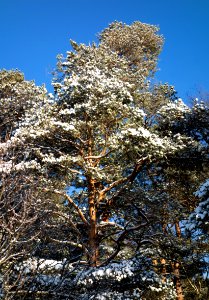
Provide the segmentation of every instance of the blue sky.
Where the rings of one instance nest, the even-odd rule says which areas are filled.
[[[0,57],[0,69],[19,69],[24,73],[27,80],[35,80],[37,85],[45,84],[50,91],[51,72],[56,66],[56,56],[60,53],[64,54],[70,47],[69,42],[70,38],[78,42],[87,43],[94,41],[97,33],[106,27],[114,20],[122,21],[129,24],[137,20],[150,24],[159,25],[161,34],[165,37],[165,44],[158,64],[159,70],[156,75],[158,80],[174,85],[180,96],[186,100],[187,95],[193,95],[199,90],[209,92],[209,0],[203,0],[80,0],[0,0],[0,32],[1,36]]]

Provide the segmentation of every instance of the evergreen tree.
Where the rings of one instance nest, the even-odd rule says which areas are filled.
[[[34,111],[38,111],[45,103],[49,101],[44,87],[37,87],[33,82],[25,80],[23,74],[16,70],[7,71],[3,69],[0,73],[0,135],[1,139],[0,144],[0,266],[1,286],[0,290],[2,299],[18,299],[19,292],[21,297],[21,293],[29,292],[30,288],[26,291],[24,285],[34,279],[32,275],[30,281],[26,276],[24,270],[19,269],[18,265],[37,252],[40,247],[40,240],[46,230],[46,220],[50,220],[51,215],[54,210],[55,205],[51,200],[47,199],[46,194],[42,192],[43,182],[43,172],[34,172],[36,169],[36,162],[33,158],[33,149],[25,146],[22,140],[18,139],[14,136],[23,120],[27,124],[27,117],[32,115]]]
[[[39,259],[62,259],[68,271],[60,286],[67,294],[71,291],[73,299],[159,299],[175,299],[174,281],[178,300],[183,299],[183,293],[181,276],[183,268],[188,265],[184,257],[187,252],[191,253],[191,244],[185,246],[188,240],[182,229],[182,225],[198,202],[193,194],[199,182],[206,177],[206,168],[208,157],[208,132],[204,128],[208,115],[208,108],[195,104],[192,109],[185,105],[181,99],[177,99],[175,90],[167,84],[152,85],[150,81],[156,69],[157,59],[162,47],[163,39],[158,33],[158,27],[136,22],[131,25],[114,22],[99,35],[99,43],[88,46],[71,41],[73,50],[68,52],[66,58],[59,56],[56,78],[53,83],[55,96],[47,95],[45,90],[23,80],[22,75],[16,72],[3,72],[3,78],[16,78],[6,91],[2,86],[2,107],[9,103],[16,107],[18,112],[14,120],[9,117],[6,128],[2,122],[2,174],[6,170],[7,176],[12,176],[14,170],[20,174],[30,174],[32,183],[36,185],[36,190],[41,200],[40,208],[47,212],[44,219],[39,225],[42,229],[34,255]],[[10,98],[14,96],[16,103]],[[56,293],[50,297],[57,297]]]

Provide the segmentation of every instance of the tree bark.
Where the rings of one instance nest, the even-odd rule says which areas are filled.
[[[173,272],[175,277],[174,280],[175,286],[176,288],[177,300],[184,300],[183,290],[182,287],[180,277],[180,268],[179,268],[180,266],[178,262],[175,262],[173,265]]]
[[[89,216],[90,220],[89,229],[88,243],[89,253],[89,263],[91,267],[93,267],[97,266],[98,255],[98,251],[97,230],[97,219],[96,194],[95,179],[91,176],[93,175],[87,175],[88,191],[88,196]],[[91,127],[89,126],[88,122],[88,118],[86,115],[86,119],[88,134],[88,154],[86,158],[85,159],[91,167],[95,167],[92,159],[93,153],[94,144],[93,139],[93,132]]]
[[[161,273],[163,277],[162,281],[165,282],[166,280],[166,271],[167,273],[166,266],[166,261],[163,257],[161,260],[160,258],[161,266]]]
[[[90,225],[89,232],[89,253],[90,257],[89,258],[90,266],[94,267],[97,266],[98,256],[97,234],[97,210],[96,205],[94,180],[90,178],[89,183],[89,197],[88,201],[89,207]]]
[[[175,228],[177,237],[180,238],[181,238],[181,229],[178,221],[176,221],[175,224]]]
[[[178,262],[174,262],[173,266],[174,280],[175,286],[176,288],[177,300],[184,300],[183,289],[181,284],[180,275],[180,264]],[[175,224],[175,228],[177,237],[180,239],[181,239],[181,229],[178,221],[176,221]]]

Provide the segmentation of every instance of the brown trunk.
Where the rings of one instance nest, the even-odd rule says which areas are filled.
[[[177,237],[181,238],[181,229],[178,221],[176,221],[175,224],[175,228]]]
[[[180,300],[184,300],[183,290],[182,287],[180,278],[180,274],[179,263],[177,262],[176,261],[173,265],[174,281],[174,285],[175,283],[177,298],[175,299]]]
[[[161,268],[161,273],[163,277],[162,281],[165,282],[166,280],[166,260],[165,259],[161,259],[161,264],[162,270]]]
[[[181,283],[180,276],[180,264],[178,262],[174,262],[173,265],[174,280],[176,291],[177,296],[177,300],[182,300],[184,299],[183,290]],[[181,238],[181,229],[178,221],[176,221],[175,224],[176,235],[180,240]]]
[[[89,233],[89,256],[90,265],[93,267],[97,266],[98,254],[97,235],[97,212],[95,200],[95,190],[94,181],[95,180],[91,179],[89,181],[89,198],[88,202],[89,206],[90,226]]]
[[[158,263],[157,259],[153,259],[152,261],[154,268],[155,272],[159,271],[158,270]]]
[[[89,206],[90,220],[89,240],[89,244],[90,248],[89,253],[90,251],[90,265],[92,266],[96,266],[97,264],[98,253],[97,244],[97,238],[96,213],[96,209],[94,203],[93,204],[90,200],[89,202]]]
[[[89,216],[90,220],[89,233],[88,247],[89,249],[89,262],[90,266],[94,267],[97,266],[98,255],[98,251],[97,230],[97,217],[96,196],[96,192],[95,181],[90,174],[88,177],[87,175],[88,189],[88,196]],[[88,138],[88,158],[86,158],[88,162],[88,164],[92,167],[94,167],[93,161],[91,157],[92,157],[93,151],[93,134],[92,129],[88,124],[88,118],[86,119],[88,131],[89,140]]]
[[[166,271],[167,273],[166,266],[166,260],[163,258],[160,259],[161,266],[162,282],[165,282],[166,280]],[[166,212],[165,214],[166,209],[163,214],[163,217],[164,223],[162,225],[162,229],[165,236],[167,233],[167,223],[164,222],[167,220]]]

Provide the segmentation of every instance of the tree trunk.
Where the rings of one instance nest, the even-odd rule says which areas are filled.
[[[176,288],[177,300],[184,300],[183,290],[182,287],[180,277],[180,272],[179,263],[177,262],[176,261],[173,265],[173,272],[175,277],[174,279],[174,283]]]
[[[176,221],[175,224],[175,228],[177,237],[181,238],[181,229],[178,221]]]
[[[164,259],[162,259],[160,260],[161,264],[161,273],[163,277],[162,281],[165,282],[166,280],[166,270],[167,272],[166,267],[166,260]]]
[[[162,282],[165,282],[166,280],[166,271],[167,273],[166,266],[166,259],[162,258],[160,260],[161,266]],[[163,217],[164,223],[162,224],[162,228],[164,235],[167,235],[167,225],[166,220],[167,222],[167,216],[165,212],[167,210],[164,210]]]
[[[88,202],[89,206],[90,226],[89,233],[89,258],[90,266],[94,267],[97,266],[98,254],[97,235],[97,212],[95,200],[95,190],[94,181],[95,180],[91,179],[89,181],[89,198]]]
[[[183,290],[182,287],[180,277],[180,264],[178,262],[174,262],[173,266],[174,280],[175,286],[176,288],[177,300],[184,300]],[[175,224],[175,228],[177,237],[180,239],[181,239],[181,229],[178,221],[176,221]]]

